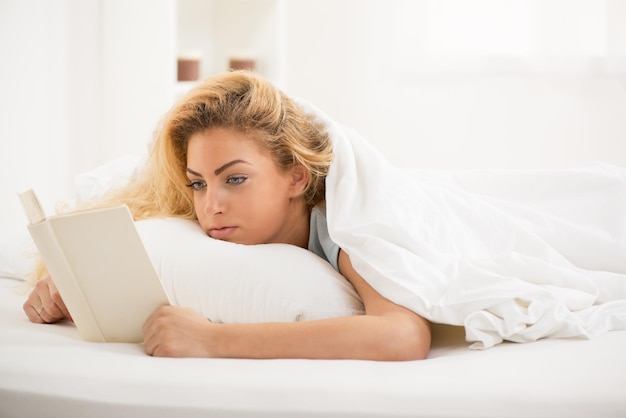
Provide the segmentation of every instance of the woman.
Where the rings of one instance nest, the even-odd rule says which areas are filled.
[[[242,244],[285,243],[307,248],[325,258],[354,286],[364,304],[366,315],[297,323],[213,324],[192,310],[173,306],[160,308],[149,318],[144,327],[145,352],[153,356],[263,358],[342,358],[384,360],[412,360],[425,358],[429,350],[431,335],[428,321],[415,313],[384,298],[353,268],[349,255],[329,239],[324,212],[324,181],[333,157],[331,144],[323,128],[307,115],[289,98],[269,83],[250,73],[234,72],[209,79],[194,90],[170,111],[165,119],[145,169],[134,182],[110,195],[103,204],[127,203],[136,219],[170,216],[178,216],[197,220],[208,235],[214,238]],[[53,283],[42,268],[39,280],[23,306],[31,322],[50,323],[70,317]]]

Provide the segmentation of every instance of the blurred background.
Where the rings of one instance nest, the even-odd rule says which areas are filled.
[[[337,120],[356,129],[395,164],[405,167],[442,169],[457,168],[563,168],[599,159],[626,166],[626,0],[0,0],[0,232],[25,224],[15,193],[33,187],[50,213],[56,201],[72,199],[74,176],[120,156],[143,154],[161,117],[179,96],[199,79],[228,70],[234,62],[244,62],[291,94],[308,100]],[[178,61],[198,64],[179,81]]]

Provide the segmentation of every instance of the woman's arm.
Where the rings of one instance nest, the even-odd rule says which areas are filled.
[[[189,357],[276,358],[362,359],[377,360],[413,360],[425,358],[430,347],[430,327],[428,321],[416,314],[385,299],[370,286],[365,281],[353,268],[348,256],[344,251],[340,251],[339,258],[340,271],[354,286],[364,303],[366,314],[325,320],[289,323],[233,324],[213,324],[191,309],[172,307],[159,308],[144,325],[144,340],[146,353],[156,356]]]

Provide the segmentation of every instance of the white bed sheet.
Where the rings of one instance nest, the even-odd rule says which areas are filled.
[[[0,418],[21,417],[180,417],[424,417],[626,417],[626,331],[614,331],[593,340],[544,340],[527,344],[505,343],[487,350],[469,350],[460,328],[434,325],[434,343],[429,358],[424,361],[391,363],[362,361],[202,359],[176,359],[154,358],[145,355],[141,345],[84,343],[72,324],[40,325],[30,323],[20,309],[25,297],[10,289],[20,282],[0,278]]]

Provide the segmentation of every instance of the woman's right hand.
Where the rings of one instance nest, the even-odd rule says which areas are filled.
[[[28,318],[35,323],[54,323],[66,319],[72,319],[56,287],[50,276],[45,277],[47,278],[38,281],[23,305],[23,308]]]

